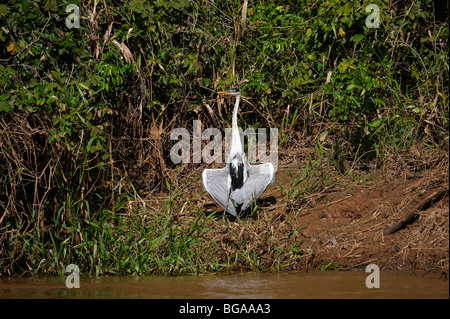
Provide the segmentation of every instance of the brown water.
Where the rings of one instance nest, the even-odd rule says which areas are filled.
[[[374,288],[370,289],[366,287],[366,278],[369,274],[363,271],[341,272],[273,273],[244,273],[228,275],[210,275],[167,277],[159,276],[125,277],[80,278],[80,288],[67,289],[65,283],[65,278],[0,278],[0,299],[11,298],[262,298],[393,298],[449,298],[449,282],[440,272],[408,271],[386,271],[380,271],[380,288]]]

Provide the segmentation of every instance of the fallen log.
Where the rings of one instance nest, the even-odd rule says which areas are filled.
[[[420,211],[429,206],[431,203],[440,199],[446,194],[448,193],[449,189],[442,189],[437,191],[433,193],[417,205],[417,206],[413,211],[408,213],[383,232],[385,236],[386,235],[393,233],[406,225],[414,219],[419,215]]]

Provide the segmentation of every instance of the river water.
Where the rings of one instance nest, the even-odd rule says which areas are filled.
[[[448,280],[443,272],[408,271],[401,270],[380,270],[379,275],[379,288],[366,288],[366,277],[372,274],[361,271],[336,272],[330,271],[318,272],[248,273],[171,277],[161,276],[144,276],[87,278],[82,276],[79,281],[79,288],[66,288],[66,278],[62,277],[40,278],[0,278],[0,299],[17,298],[193,298],[197,299],[210,298],[256,298],[260,299],[283,298],[404,298],[449,298],[449,285]],[[376,281],[371,279],[369,285]]]

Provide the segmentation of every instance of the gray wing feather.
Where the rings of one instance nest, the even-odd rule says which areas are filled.
[[[265,163],[267,164],[255,165],[256,166],[249,165],[248,170],[248,177],[245,183],[242,188],[237,190],[230,195],[235,201],[242,204],[242,210],[247,209],[251,204],[252,200],[259,197],[266,189],[269,183],[274,183],[275,176],[273,166],[271,163]]]
[[[252,200],[259,197],[265,190],[270,183],[274,184],[275,176],[273,166],[270,162],[265,164],[257,165],[253,166],[248,164],[248,176],[246,181],[242,187],[231,192],[228,198],[228,170],[226,167],[221,169],[205,169],[202,175],[203,179],[203,187],[213,198],[218,203],[224,208],[227,207],[227,211],[234,216],[236,216],[236,211],[234,203],[242,204],[241,210],[247,209],[251,204]]]
[[[234,216],[236,216],[236,211],[234,206],[232,202],[228,198],[228,170],[226,167],[221,169],[205,169],[202,175],[203,179],[203,186],[206,191],[211,195],[216,202],[220,204],[223,208],[227,207],[227,211]]]

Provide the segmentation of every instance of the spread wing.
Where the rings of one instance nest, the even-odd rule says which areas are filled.
[[[229,175],[227,167],[220,169],[205,169],[202,174],[203,180],[203,186],[206,191],[210,194],[212,198],[224,208],[227,207],[227,211],[234,216],[236,216],[236,211],[232,201],[229,200],[228,195],[229,186],[228,183]]]
[[[202,175],[203,179],[203,187],[212,197],[212,198],[231,214],[236,217],[236,210],[235,206],[241,206],[241,210],[245,210],[250,207],[252,200],[259,197],[266,189],[269,183],[274,183],[275,177],[273,165],[269,163],[254,166],[247,164],[248,177],[241,188],[233,190],[228,194],[229,186],[229,172],[227,167],[220,169],[205,169]]]
[[[274,183],[275,177],[273,165],[271,163],[267,163],[253,166],[251,165],[248,166],[248,175],[247,179],[242,188],[234,190],[229,196],[237,203],[242,204],[241,210],[247,209],[251,204],[252,200],[259,197],[266,189],[269,183]]]

